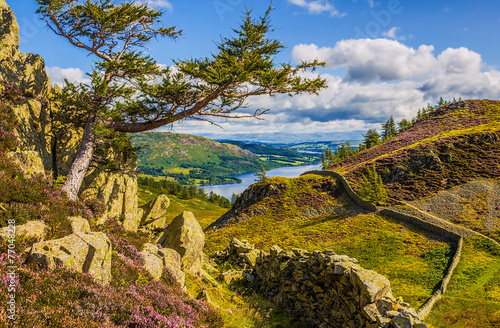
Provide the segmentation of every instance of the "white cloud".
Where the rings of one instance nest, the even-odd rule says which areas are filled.
[[[307,9],[309,14],[320,14],[324,12],[329,12],[331,16],[340,17],[344,16],[346,14],[341,14],[337,9],[326,0],[312,0],[314,1],[308,0],[286,0],[290,3],[301,7]]]
[[[399,27],[392,27],[392,28],[385,32],[382,32],[382,35],[392,39],[399,40],[404,40],[407,38],[404,36],[399,36],[395,35],[401,30]]]
[[[57,84],[62,87],[64,83],[64,78],[67,78],[71,82],[87,82],[90,80],[86,77],[85,72],[78,68],[65,68],[65,69],[55,66],[57,67],[47,67],[46,70],[47,73],[50,77],[53,85]]]
[[[305,94],[296,96],[278,95],[272,98],[266,97],[251,98],[249,112],[253,108],[270,108],[269,114],[265,115],[263,121],[251,120],[236,120],[220,121],[226,132],[200,122],[184,122],[185,133],[218,133],[237,134],[247,130],[253,133],[325,133],[346,132],[356,130],[366,131],[370,128],[377,128],[392,115],[396,121],[414,118],[418,109],[423,107],[428,103],[434,104],[441,96],[446,100],[461,97],[465,99],[485,98],[492,99],[500,99],[500,72],[486,66],[479,54],[466,48],[449,48],[434,56],[434,46],[422,45],[416,50],[393,40],[381,39],[340,40],[335,46],[321,48],[313,44],[295,46],[293,50],[294,59],[311,60],[317,57],[327,62],[326,72],[330,69],[346,68],[345,76],[337,76],[333,73],[323,73],[322,77],[326,79],[329,87],[321,92],[318,96]]]
[[[140,2],[147,3],[149,6],[159,8],[164,8],[169,11],[173,11],[173,7],[169,0],[140,0]]]
[[[328,68],[333,68],[346,67],[347,69],[344,79],[345,82],[370,83],[377,81],[392,81],[404,79],[411,79],[427,73],[436,65],[436,59],[433,55],[434,47],[423,45],[416,49],[408,47],[394,40],[382,39],[364,39],[354,40],[352,39],[339,41],[333,48],[329,47],[318,48],[316,45],[312,44],[307,45],[301,44],[294,47],[292,55],[294,59],[311,60],[318,58],[326,63]]]
[[[373,0],[367,0],[370,7],[371,8],[373,8],[375,5],[375,1]]]

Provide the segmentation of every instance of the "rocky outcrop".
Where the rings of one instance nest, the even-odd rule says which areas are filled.
[[[90,227],[89,221],[81,217],[68,217],[69,221],[71,222],[72,232],[76,234],[86,234],[91,232]]]
[[[40,174],[45,174],[45,170],[42,162],[38,152],[32,151],[19,151],[15,152],[11,152],[7,153],[7,156],[14,160],[20,169],[22,170],[25,175]]]
[[[34,95],[38,95],[45,94],[50,91],[50,81],[45,72],[44,60],[39,55],[21,53],[19,50],[19,27],[16,19],[12,11],[4,0],[0,0],[0,14],[2,18],[0,21],[0,65],[2,68],[0,72],[0,79],[9,82],[13,82],[21,88]]]
[[[41,242],[33,244],[28,260],[35,261],[47,269],[52,270],[61,265],[79,272],[91,274],[96,280],[103,284],[108,284],[111,280],[111,255],[112,253],[111,244],[107,236],[101,232],[94,232],[83,234],[72,234],[63,238],[59,239]]]
[[[45,98],[51,91],[50,80],[46,74],[43,60],[39,55],[20,53],[19,48],[19,27],[13,12],[4,0],[0,0],[0,83],[12,84],[26,96],[24,103],[13,109],[20,123],[15,131],[21,141],[20,147],[27,150],[38,152],[46,169],[51,169],[50,142],[49,132],[51,128],[50,119],[50,110]]]
[[[284,251],[274,245],[270,250],[270,254],[254,249],[251,244],[233,239],[226,250],[213,254],[220,261],[228,261],[237,266],[243,265],[246,272],[254,277],[256,286],[271,300],[295,314],[303,321],[309,322],[312,327],[395,327],[422,328],[427,327],[419,318],[415,310],[405,303],[396,299],[392,294],[389,280],[376,272],[367,270],[356,264],[356,260],[343,255],[337,255],[332,250],[310,252],[302,249],[295,249],[291,252]],[[254,263],[245,254],[255,252],[260,252]]]
[[[162,257],[163,261],[163,265],[169,270],[173,277],[180,286],[184,291],[186,289],[185,284],[185,274],[182,270],[182,266],[181,257],[178,252],[173,249],[169,248],[163,248],[158,251],[158,254]]]
[[[158,254],[159,250],[157,246],[149,243],[145,244],[141,253],[144,259],[144,266],[147,271],[152,275],[154,279],[160,279],[163,272],[163,262],[162,258]]]
[[[146,225],[156,220],[164,215],[170,204],[169,198],[165,195],[162,194],[157,197],[149,202],[139,207],[142,211],[141,225]]]
[[[251,206],[265,198],[278,195],[288,187],[284,184],[253,184],[243,192],[229,211],[213,223],[206,228],[206,230],[217,230],[221,228],[238,222],[247,220],[257,215],[262,215],[266,213],[267,209],[259,206]]]
[[[47,225],[42,221],[29,221],[26,223],[15,227],[5,227],[0,230],[0,242],[3,242],[11,236],[13,235],[17,238],[34,239],[38,241],[43,241],[47,235],[48,229]]]
[[[45,170],[54,171],[54,175],[67,175],[69,168],[78,148],[82,132],[81,124],[72,121],[67,124],[61,124],[55,119],[61,111],[60,104],[48,100],[56,90],[52,90],[50,80],[46,73],[43,59],[37,55],[20,53],[19,48],[19,27],[12,11],[4,0],[0,0],[0,83],[13,83],[16,89],[20,90],[26,98],[22,104],[13,108],[19,123],[15,131],[21,141],[20,148],[28,151],[37,152]],[[106,212],[103,216],[101,221],[108,217],[124,218],[123,225],[127,230],[136,231],[141,218],[138,213],[136,167],[136,156],[125,155],[120,152],[112,153],[106,158],[118,164],[118,171],[104,171],[95,167],[91,168],[86,176],[80,195],[81,198],[97,198],[106,205]],[[33,153],[24,153],[15,156],[26,155],[30,157]],[[29,157],[20,157],[22,161]]]
[[[181,257],[182,267],[183,271],[189,273],[193,274],[200,271],[201,269],[203,257],[203,250],[205,243],[205,235],[200,225],[191,212],[185,211],[173,219],[173,220],[165,229],[158,241],[163,247],[173,249],[178,252]]]
[[[139,213],[141,225],[141,229],[154,234],[155,233],[162,232],[166,227],[166,219],[164,215],[170,204],[170,200],[167,196],[162,194],[156,198],[149,202],[139,207]]]
[[[181,269],[181,257],[175,250],[168,248],[159,249],[158,246],[149,243],[145,244],[141,253],[143,256],[145,261],[144,268],[156,279],[160,279],[163,273],[164,267],[168,269],[177,283],[185,290],[185,273]]]
[[[108,217],[112,217],[120,220],[127,231],[137,231],[141,218],[138,208],[138,200],[137,193],[138,187],[136,173],[136,156],[125,156],[113,153],[108,156],[115,157],[111,160],[122,164],[119,171],[106,172],[97,168],[90,168],[84,180],[79,197],[82,199],[90,199],[95,198],[103,202],[106,207],[105,213],[99,218],[99,223],[104,223]]]

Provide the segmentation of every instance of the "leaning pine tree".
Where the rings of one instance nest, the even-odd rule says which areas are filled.
[[[314,69],[324,64],[317,61],[303,62],[297,66],[275,63],[275,56],[285,47],[280,41],[267,37],[272,30],[269,18],[271,8],[258,20],[252,19],[250,12],[246,12],[238,29],[233,29],[236,35],[231,38],[224,38],[217,45],[217,52],[206,58],[174,61],[174,67],[164,68],[142,51],[152,39],[163,37],[175,39],[183,32],[175,27],[160,27],[162,12],[135,1],[99,0],[37,0],[40,6],[38,10],[51,30],[68,40],[72,45],[84,49],[97,58],[88,84],[74,84],[66,81],[60,97],[68,114],[82,118],[83,134],[80,145],[63,187],[71,199],[76,199],[84,177],[88,169],[100,140],[105,137],[112,138],[124,134],[151,130],[184,119],[210,120],[215,117],[231,118],[256,117],[267,111],[261,109],[249,114],[237,114],[233,112],[246,106],[248,97],[261,95],[311,93],[316,94],[326,86],[326,81],[318,76],[307,78],[300,74],[307,69]]]

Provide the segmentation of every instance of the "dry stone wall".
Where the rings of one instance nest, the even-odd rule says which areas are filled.
[[[330,328],[337,327],[369,328],[374,327],[395,327],[422,328],[427,327],[419,318],[415,310],[406,303],[396,299],[392,294],[389,279],[371,270],[367,270],[356,264],[356,260],[344,255],[337,255],[332,250],[310,252],[302,249],[295,249],[291,252],[284,251],[276,246],[271,247],[269,254],[256,249],[247,242],[233,239],[226,250],[214,253],[214,257],[220,261],[228,260],[234,265],[245,269],[247,280],[254,280],[254,284],[273,302],[282,306],[305,322],[309,322],[312,327]]]
[[[440,283],[440,287],[418,310],[418,315],[422,320],[429,314],[435,304],[442,296],[445,292],[448,284],[453,274],[454,270],[459,263],[462,251],[463,239],[464,236],[470,237],[479,236],[479,234],[471,230],[453,224],[440,219],[427,216],[425,217],[419,217],[398,212],[388,208],[380,209],[376,206],[363,200],[354,192],[345,178],[339,173],[331,171],[310,171],[303,174],[316,174],[324,176],[334,176],[339,180],[346,192],[353,201],[355,203],[362,208],[376,212],[382,215],[402,221],[444,237],[457,243],[457,247],[452,262],[447,269],[444,277]],[[481,235],[483,237],[491,239]]]

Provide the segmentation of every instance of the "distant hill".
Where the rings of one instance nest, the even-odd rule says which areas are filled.
[[[290,162],[290,165],[297,165],[297,162],[310,161],[315,158],[320,159],[320,155],[308,155],[295,149],[293,145],[289,146],[284,144],[274,145],[276,144],[254,143],[245,142],[241,141],[225,140],[223,142],[232,144],[249,151],[255,154],[261,155],[266,158],[266,160],[282,162]]]
[[[239,147],[240,143],[221,143],[199,136],[172,133],[148,132],[135,135],[132,140],[133,145],[140,148],[138,152],[138,168],[141,173],[156,176],[165,176],[174,178],[183,184],[211,184],[236,182],[237,178],[230,178],[226,176],[250,172],[260,171],[262,163],[266,170],[284,166],[301,165],[309,164],[318,160],[318,157],[308,154],[303,154],[293,151],[252,144],[242,144],[246,150]],[[249,150],[253,149],[256,153]]]

